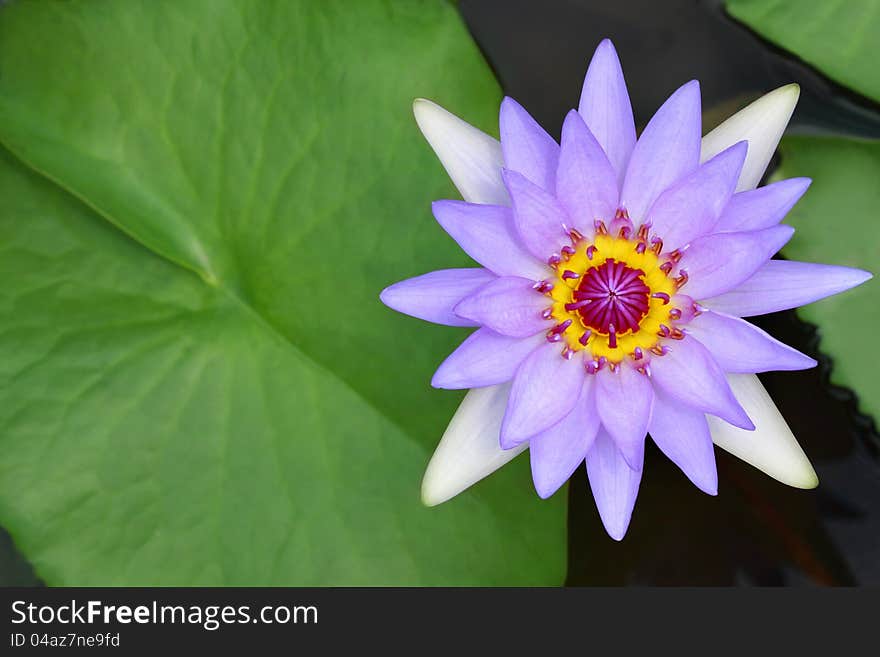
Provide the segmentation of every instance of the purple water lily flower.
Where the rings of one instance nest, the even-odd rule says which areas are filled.
[[[869,273],[845,267],[770,259],[794,233],[780,221],[810,185],[809,179],[789,179],[756,189],[800,95],[796,84],[766,94],[702,138],[700,90],[696,80],[683,85],[659,108],[637,140],[629,97],[615,49],[607,39],[598,46],[587,72],[578,109],[567,114],[558,145],[517,102],[505,97],[500,110],[501,143],[430,102],[418,99],[413,107],[418,124],[465,200],[436,201],[432,208],[437,221],[482,268],[436,271],[389,286],[380,299],[392,309],[438,324],[479,327],[439,367],[431,383],[437,388],[470,389],[439,444],[423,480],[422,500],[430,506],[447,500],[529,448],[534,486],[541,497],[551,496],[584,461],[595,500],[607,533],[619,541],[628,528],[642,474],[646,434],[703,492],[718,493],[713,443],[788,485],[807,489],[818,485],[816,474],[755,373],[810,368],[817,363],[740,318],[796,307],[854,287],[871,277]]]

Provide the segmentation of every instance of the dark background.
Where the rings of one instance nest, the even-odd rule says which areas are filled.
[[[833,585],[880,584],[880,439],[872,419],[858,414],[853,393],[827,383],[832,361],[822,353],[817,328],[799,321],[793,311],[761,318],[758,324],[778,338],[820,360],[820,368],[804,372],[772,374],[761,377],[816,468],[822,483],[815,491],[792,490],[718,450],[719,497],[702,495],[656,448],[649,447],[641,494],[627,538],[619,544],[606,537],[581,468],[570,484],[568,585]],[[576,106],[589,58],[601,38],[611,37],[621,55],[637,122],[641,127],[671,92],[688,79],[700,79],[706,130],[760,94],[792,81],[800,84],[803,92],[789,130],[802,133],[830,133],[880,138],[880,106],[839,86],[794,57],[771,45],[723,13],[722,0],[459,0],[460,12],[508,95],[515,97],[557,138],[566,112]],[[32,586],[41,584],[4,531],[0,530],[0,585]]]
[[[568,585],[833,585],[880,584],[880,441],[872,420],[857,413],[853,392],[828,385],[831,360],[822,353],[817,328],[799,321],[793,311],[764,317],[755,322],[778,338],[820,360],[819,369],[772,374],[761,377],[818,472],[821,487],[813,491],[795,490],[775,481],[718,449],[719,497],[703,495],[653,445],[648,451],[642,489],[628,534],[621,544],[607,538],[595,509],[583,468],[573,479],[570,488]],[[773,46],[725,14],[720,0],[616,0],[610,3],[585,0],[461,0],[460,11],[507,94],[517,98],[557,139],[565,113],[576,105],[591,53],[602,38],[610,36],[620,54],[638,126],[642,127],[667,96],[688,79],[700,79],[706,131],[748,101],[790,81],[801,84],[801,98],[790,127],[790,132],[842,134],[880,138],[880,106],[843,89],[789,54]]]

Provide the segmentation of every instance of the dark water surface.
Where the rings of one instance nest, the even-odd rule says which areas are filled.
[[[852,392],[828,386],[829,359],[821,354],[815,328],[798,320],[794,311],[764,317],[755,322],[778,338],[820,360],[820,368],[804,372],[769,374],[761,377],[820,475],[820,487],[812,492],[788,488],[718,449],[719,497],[703,495],[653,445],[648,449],[644,479],[629,532],[621,544],[610,540],[603,530],[582,468],[570,484],[568,585],[833,585],[880,584],[880,442],[871,419],[858,415]],[[615,0],[609,3],[584,0],[461,0],[461,12],[506,92],[522,103],[557,139],[563,118],[577,103],[588,60],[601,38],[611,37],[619,52],[630,91],[637,123],[642,127],[667,96],[688,79],[700,79],[707,128],[718,123],[749,100],[783,84],[798,82],[803,92],[789,131],[880,137],[880,107],[847,91],[800,61],[759,38],[724,14],[720,0]]]

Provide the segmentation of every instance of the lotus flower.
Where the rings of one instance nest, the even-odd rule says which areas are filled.
[[[804,489],[817,486],[817,475],[755,373],[811,368],[817,363],[741,318],[797,307],[856,286],[871,277],[867,272],[838,266],[771,259],[795,232],[780,221],[811,184],[807,178],[788,179],[756,189],[796,104],[800,88],[791,84],[765,95],[701,138],[701,102],[698,82],[686,82],[657,110],[637,140],[629,97],[615,49],[607,39],[598,46],[587,72],[578,108],[566,115],[559,144],[514,100],[506,97],[500,106],[500,142],[430,102],[418,99],[413,106],[418,124],[464,199],[435,201],[432,212],[442,227],[481,268],[434,271],[387,287],[380,296],[385,305],[412,316],[444,325],[479,327],[438,367],[431,384],[437,388],[470,389],[449,425],[426,471],[421,495],[428,506],[446,501],[528,448],[535,490],[543,498],[553,495],[584,461],[601,520],[612,539],[621,540],[628,528],[642,474],[647,434],[700,490],[715,496],[718,486],[713,443],[784,483]]]

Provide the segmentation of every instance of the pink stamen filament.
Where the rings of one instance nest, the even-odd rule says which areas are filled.
[[[670,302],[670,298],[669,294],[662,292],[656,292],[651,294],[651,297],[654,298],[661,299],[664,305],[666,305]]]
[[[554,284],[550,281],[546,280],[541,281],[537,282],[533,285],[533,289],[542,294],[547,294],[551,292],[554,288]]]
[[[609,325],[609,333],[608,346],[613,349],[617,348],[617,340],[616,331],[613,323]]]

